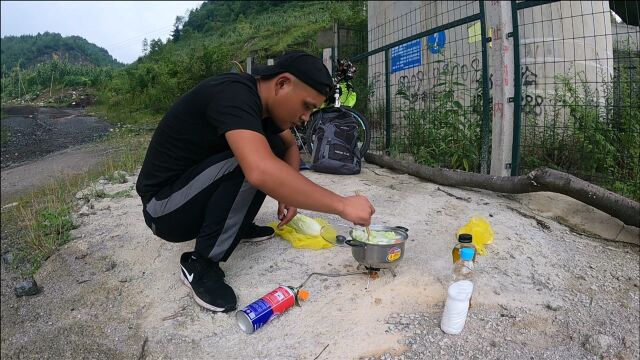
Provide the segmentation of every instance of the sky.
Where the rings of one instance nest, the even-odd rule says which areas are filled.
[[[77,35],[107,50],[109,54],[119,61],[127,64],[136,60],[142,53],[142,44],[144,37],[149,40],[159,38],[166,41],[172,31],[176,16],[185,16],[190,10],[198,7],[204,1],[0,1],[1,10],[1,36],[35,34],[47,31],[59,33],[63,36]]]

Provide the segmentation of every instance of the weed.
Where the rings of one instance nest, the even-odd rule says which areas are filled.
[[[530,169],[541,166],[547,166],[576,174],[583,179],[600,185],[636,200],[640,200],[640,143],[638,139],[640,132],[640,71],[616,71],[613,80],[598,85],[598,91],[587,81],[584,73],[556,75],[554,92],[551,97],[551,105],[540,117],[523,111],[522,170]],[[640,68],[640,57],[635,56],[635,69]]]
[[[400,108],[400,112],[404,130],[403,134],[393,142],[397,144],[396,151],[412,155],[416,162],[430,166],[443,167],[468,171],[478,171],[480,167],[480,146],[481,142],[480,125],[480,114],[476,111],[477,105],[474,101],[478,97],[473,95],[467,85],[454,80],[449,70],[455,62],[438,60],[445,64],[430,92],[430,96],[420,97],[415,94],[408,94],[402,87],[395,94],[409,104]],[[472,105],[464,105],[467,100]]]
[[[11,134],[9,130],[4,126],[3,125],[0,129],[0,142],[2,145],[6,144],[9,140],[11,136]]]
[[[41,264],[67,242],[71,240],[71,232],[75,227],[72,218],[72,214],[76,207],[76,194],[102,177],[114,177],[119,179],[121,175],[115,175],[121,170],[131,173],[137,170],[142,162],[150,136],[150,133],[141,133],[135,130],[113,133],[103,141],[113,150],[112,155],[93,170],[85,174],[64,177],[55,180],[48,185],[18,199],[18,205],[3,211],[2,218],[2,231],[6,234],[9,241],[3,243],[3,251],[11,251],[14,255],[16,268],[27,274],[33,274],[40,268]],[[107,194],[103,189],[97,188],[94,193],[85,195],[87,200],[93,197],[102,198],[118,198],[131,196],[132,189],[123,190],[113,194]]]

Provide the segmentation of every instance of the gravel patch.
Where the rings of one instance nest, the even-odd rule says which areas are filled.
[[[8,107],[3,110],[7,116],[2,122],[2,127],[8,131],[9,135],[8,141],[2,145],[0,165],[2,169],[15,166],[73,146],[92,142],[101,138],[108,133],[112,126],[108,123],[95,117],[87,115],[85,109],[70,109],[22,107]]]

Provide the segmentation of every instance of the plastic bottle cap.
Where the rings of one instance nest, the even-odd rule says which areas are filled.
[[[460,250],[460,256],[462,260],[468,261],[473,259],[475,252],[476,251],[472,248],[463,248],[461,249]]]
[[[304,301],[308,299],[310,295],[310,293],[306,290],[304,289],[300,289],[297,294],[298,299]]]
[[[471,234],[463,233],[458,235],[458,241],[461,243],[471,243],[472,241],[472,236]]]

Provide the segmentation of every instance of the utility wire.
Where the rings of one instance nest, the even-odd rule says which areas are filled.
[[[111,47],[115,48],[123,46],[124,44],[152,34],[163,32],[172,28],[174,27],[172,26],[167,26],[162,28],[161,28],[145,33],[137,35],[128,39],[116,42],[105,46],[106,47]]]

